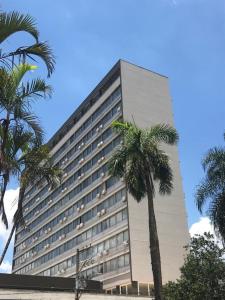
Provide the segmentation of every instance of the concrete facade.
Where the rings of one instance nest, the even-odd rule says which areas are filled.
[[[81,259],[88,260],[82,271],[82,276],[102,281],[105,289],[112,289],[118,286],[127,288],[134,281],[147,285],[148,290],[153,283],[149,250],[148,212],[146,199],[138,203],[126,192],[125,185],[121,180],[113,181],[107,174],[107,162],[116,146],[120,144],[120,139],[110,129],[111,122],[119,118],[126,120],[134,121],[139,126],[145,128],[158,123],[167,123],[173,125],[173,118],[167,78],[150,71],[120,60],[58,131],[49,142],[54,162],[64,170],[64,180],[61,186],[54,191],[49,191],[47,184],[43,182],[32,185],[26,193],[26,198],[23,205],[25,218],[28,230],[21,228],[17,229],[14,252],[13,272],[17,274],[24,274],[71,277],[75,275],[76,248],[83,250]],[[154,200],[158,227],[162,264],[163,281],[174,280],[179,276],[179,269],[183,262],[184,254],[183,247],[189,240],[185,210],[177,147],[164,147],[165,151],[169,154],[174,174],[174,190],[171,195],[162,197],[157,194]]]
[[[74,300],[74,293],[72,292],[62,292],[54,291],[56,292],[48,291],[24,290],[16,290],[0,289],[0,299],[4,300],[8,299],[21,300],[62,300]],[[83,300],[136,300],[134,299],[143,300],[150,299],[149,297],[131,296],[105,295],[107,294],[85,294],[85,293],[81,295],[80,299]]]

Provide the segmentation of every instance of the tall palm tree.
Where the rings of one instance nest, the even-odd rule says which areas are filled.
[[[48,78],[54,70],[55,60],[52,50],[49,46],[47,42],[39,42],[39,32],[37,28],[35,20],[30,15],[26,14],[26,15],[14,11],[9,13],[0,12],[0,45],[8,38],[16,33],[21,32],[25,32],[29,34],[33,37],[35,41],[32,45],[26,46],[22,46],[6,54],[1,48],[0,51],[0,62],[4,65],[8,67],[12,67],[16,63],[24,63],[28,59],[35,61],[38,57],[44,62],[47,68]]]
[[[123,137],[123,143],[115,152],[109,162],[109,173],[113,176],[124,178],[128,190],[139,203],[147,195],[149,220],[149,229],[150,251],[153,276],[154,281],[155,297],[156,300],[162,300],[162,283],[161,264],[159,244],[153,198],[155,195],[155,189],[154,182],[159,182],[159,193],[163,195],[171,193],[173,186],[173,180],[172,171],[169,162],[169,158],[165,152],[160,149],[160,143],[165,143],[173,146],[178,140],[178,134],[174,128],[164,124],[156,125],[148,129],[143,129],[139,128],[134,124],[127,122],[119,122],[117,121],[113,123],[113,128]]]
[[[21,129],[16,128],[14,134],[10,136],[9,142],[7,144],[7,153],[10,153],[10,165],[8,177],[10,176],[10,172],[17,176],[20,185],[18,201],[18,206],[13,218],[13,225],[11,230],[7,241],[2,254],[0,258],[0,266],[9,247],[14,231],[20,225],[25,225],[24,223],[22,205],[26,188],[28,187],[29,183],[35,180],[46,180],[50,188],[54,188],[58,184],[60,183],[61,177],[61,170],[54,166],[49,156],[49,148],[45,145],[37,146],[36,144],[35,137],[32,132],[25,132]]]
[[[43,141],[43,130],[41,127],[38,119],[31,109],[31,105],[35,100],[51,95],[52,90],[50,86],[46,84],[44,80],[40,79],[34,79],[31,81],[23,82],[24,76],[30,71],[35,69],[37,67],[26,64],[21,64],[15,67],[11,70],[2,67],[0,70],[0,111],[1,109],[0,118],[0,166],[1,186],[0,209],[0,214],[2,215],[2,219],[7,228],[8,224],[5,212],[3,199],[10,179],[12,165],[11,164],[9,153],[7,146],[11,137],[14,133],[22,130],[22,132],[31,131],[35,136],[31,138],[35,141],[36,146],[41,145]]]
[[[225,244],[225,147],[214,147],[208,151],[202,161],[202,166],[205,173],[205,176],[202,181],[197,188],[196,195],[196,204],[199,211],[203,214],[203,208],[207,206],[207,213],[216,231]],[[224,135],[224,141],[225,139],[225,133]]]

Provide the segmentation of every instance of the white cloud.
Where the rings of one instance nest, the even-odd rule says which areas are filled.
[[[12,266],[8,261],[4,262],[4,260],[0,267],[0,273],[11,273]]]
[[[209,232],[214,235],[215,235],[214,229],[208,217],[201,217],[199,221],[191,225],[189,232],[191,236],[192,237],[197,234],[199,235],[203,235],[205,231],[206,232]]]
[[[5,195],[4,200],[6,214],[8,218],[9,222],[9,227],[7,231],[5,227],[5,226],[0,219],[0,237],[4,242],[7,238],[9,233],[12,226],[12,222],[13,216],[17,208],[17,201],[19,192],[19,188],[15,189],[13,189],[7,190]]]

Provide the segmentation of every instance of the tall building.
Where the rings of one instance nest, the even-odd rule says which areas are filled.
[[[64,170],[63,183],[52,191],[44,180],[40,182],[32,183],[26,192],[23,208],[27,228],[19,227],[16,233],[13,262],[13,273],[38,275],[71,277],[75,275],[76,249],[80,248],[80,261],[86,261],[82,271],[82,276],[103,281],[104,288],[110,290],[119,286],[122,292],[129,289],[131,283],[135,282],[139,289],[144,288],[148,289],[153,282],[149,249],[148,210],[146,198],[138,204],[127,192],[123,181],[110,177],[107,172],[107,162],[115,148],[121,143],[121,139],[110,127],[113,120],[122,119],[135,122],[138,126],[146,128],[159,123],[167,123],[173,125],[173,117],[168,87],[168,78],[130,63],[120,60],[81,104],[50,140],[49,144],[53,161],[58,166]],[[176,146],[163,146],[170,157],[174,175],[174,190],[170,196],[161,196],[157,193],[154,200],[156,213],[161,254],[163,281],[174,280],[179,276],[179,269],[183,262],[184,254],[183,247],[189,240],[177,148]]]

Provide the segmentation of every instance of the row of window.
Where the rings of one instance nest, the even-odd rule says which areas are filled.
[[[88,258],[89,260],[93,262],[92,258],[96,257],[98,255],[99,257],[107,255],[110,250],[117,248],[123,244],[124,243],[128,242],[128,231],[126,230],[94,246],[85,249],[80,252],[80,261],[85,261],[89,262]],[[50,268],[38,274],[38,275],[47,276],[55,276],[61,274],[67,270],[68,269],[75,266],[76,264],[76,255],[73,256]],[[123,245],[126,247],[126,244]]]
[[[66,226],[59,230],[48,238],[38,244],[31,249],[27,252],[15,260],[15,265],[18,265],[24,262],[25,260],[30,258],[34,252],[39,252],[46,247],[46,245],[52,246],[51,244],[65,237],[67,234],[76,229],[79,224],[83,223],[83,224],[89,221],[99,215],[99,217],[104,214],[106,210],[110,208],[122,200],[123,200],[126,194],[126,190],[124,188],[111,196],[101,203],[88,211],[84,214]],[[66,211],[60,215],[60,220],[67,218],[74,214],[74,212],[77,212],[77,207],[78,206],[74,205]],[[28,241],[26,241],[26,245],[29,245]],[[47,229],[46,234],[50,233]],[[58,225],[53,223],[52,225]],[[48,227],[51,229],[52,231],[52,227]],[[35,240],[32,241],[35,242]]]
[[[130,260],[129,254],[125,254],[125,255],[120,256],[106,262],[100,264],[94,267],[92,267],[88,269],[81,272],[81,277],[88,279],[91,279],[98,276],[102,274],[105,274],[110,272],[117,271],[119,272],[120,269],[126,267],[130,265],[130,263],[129,258]]]
[[[99,234],[101,234],[106,230],[116,225],[125,220],[127,220],[127,208],[125,208],[112,216],[93,226],[93,227],[79,235],[66,242],[60,246],[51,251],[46,254],[35,260],[31,263],[22,268],[22,273],[26,273],[33,269],[38,267],[41,265],[46,263],[69,250],[76,248],[80,244],[94,237]]]
[[[84,142],[80,143],[81,142],[78,143],[70,150],[67,153],[56,165],[57,166],[61,168],[63,167],[62,163],[70,160],[72,156],[76,153],[79,147],[78,144],[81,145],[81,144],[85,145],[92,137],[96,135],[96,129],[94,128],[88,132],[83,138]],[[92,145],[88,147],[82,152],[81,152],[75,160],[75,164],[79,164],[77,163],[82,159],[86,158],[91,152],[95,150],[98,144],[99,143],[107,138],[108,138],[111,133],[111,131],[106,131],[106,133],[102,133],[93,143]],[[118,111],[118,107],[119,109],[121,105],[121,102],[118,102],[101,120],[101,122],[102,126],[106,125],[109,121],[113,119],[115,115],[117,115]],[[34,198],[29,201],[24,205],[24,209],[31,207],[32,205],[46,193],[48,192],[48,188],[47,184]],[[74,166],[70,166],[73,162],[67,166],[65,170],[65,172],[69,172]],[[37,184],[33,187],[35,188],[39,185]],[[28,199],[29,199],[31,192],[30,190],[29,195]],[[26,194],[25,199],[28,198]]]
[[[118,179],[114,177],[110,177],[110,178],[106,180],[106,181],[99,185],[89,193],[83,197],[78,201],[74,204],[78,207],[85,206],[90,202],[94,200],[96,200],[97,195],[103,195],[103,190],[105,195],[107,190],[111,189],[118,181]],[[22,250],[28,245],[34,242],[43,236],[43,235],[48,228],[50,228],[54,227],[61,222],[65,216],[64,215],[62,219],[62,214],[58,216],[46,224],[37,231],[33,232],[32,236],[31,236],[14,248],[16,253],[21,250]],[[54,205],[55,209],[56,210],[69,203],[73,201],[73,191],[71,191]],[[22,232],[25,234],[30,232],[30,228],[28,227]],[[21,234],[20,232],[19,235]]]
[[[99,106],[96,110],[81,126],[62,146],[52,157],[53,160],[55,160],[69,145],[73,143],[73,141],[77,139],[82,133],[85,130],[100,116],[117,98],[121,96],[121,91],[120,87],[119,87]]]
[[[105,110],[117,100],[121,97],[121,90],[119,86],[104,102],[81,126],[68,140],[64,143],[56,153],[52,155],[52,159],[54,162],[61,153],[67,148],[85,131],[97,118],[99,116],[104,113]],[[80,144],[85,143],[96,133],[96,127],[94,132],[93,129],[86,134],[81,141],[80,141],[60,160],[61,162],[70,156],[72,156],[78,149]],[[29,194],[33,193],[36,189],[36,185],[29,190]],[[101,125],[103,120],[101,120],[100,123],[95,126],[95,127],[101,123]]]
[[[66,195],[69,199],[73,198],[82,192],[83,192],[97,180],[102,177],[102,173],[106,174],[108,170],[108,165],[107,163],[102,166],[102,167],[98,169],[91,175],[73,189]],[[55,212],[59,206],[57,201],[57,205],[51,207],[36,218],[36,219],[20,232],[18,233],[17,238],[17,239],[27,234],[33,229],[37,227],[42,222]],[[106,190],[108,189],[107,185],[107,181],[104,189]]]
[[[55,191],[52,195],[48,197],[44,200],[38,205],[28,214],[26,215],[25,220],[27,221],[30,219],[46,206],[47,206],[49,201],[49,197],[55,198],[60,194],[63,189],[67,188],[76,181],[78,181],[84,176],[86,172],[95,167],[99,160],[103,157],[105,158],[120,142],[121,141],[121,137],[117,137],[91,159],[86,163],[80,169],[73,173],[73,175]],[[75,159],[71,166],[75,167],[78,164],[79,158]],[[98,175],[95,171],[95,176],[91,177],[93,182]]]

